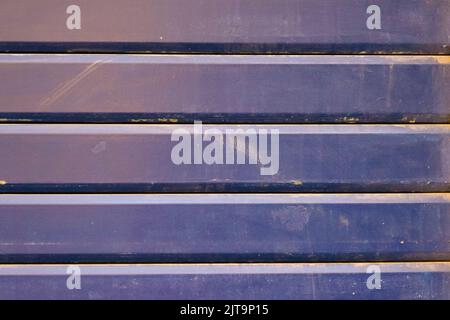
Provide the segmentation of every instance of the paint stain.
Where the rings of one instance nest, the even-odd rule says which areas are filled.
[[[340,216],[339,219],[340,224],[346,227],[350,227],[349,226],[350,223],[348,218],[344,216]]]
[[[101,141],[95,145],[91,150],[92,153],[97,154],[101,153],[105,151],[106,151],[106,143],[105,141]]]
[[[303,231],[305,227],[308,223],[311,215],[311,211],[307,207],[301,206],[290,206],[274,211],[272,214],[273,219],[283,226],[287,231],[298,232]]]

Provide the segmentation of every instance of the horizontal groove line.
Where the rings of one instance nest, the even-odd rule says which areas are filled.
[[[10,51],[0,50],[0,54],[16,54],[20,55],[33,54],[49,54],[47,55],[56,54],[74,55],[83,54],[96,55],[113,54],[121,55],[132,54],[143,54],[151,56],[162,55],[196,55],[194,56],[203,55],[232,56],[232,55],[245,56],[257,55],[258,56],[266,55],[277,56],[289,55],[316,56],[396,56],[402,57],[406,56],[414,56],[418,57],[431,56],[450,56],[448,53],[431,52],[417,53],[413,52],[395,53],[376,53],[366,52],[362,53],[340,52],[319,52],[315,53],[301,52],[273,52],[269,51],[263,52],[234,52],[206,51],[202,52],[176,51],[171,52],[169,51],[119,51],[82,51],[80,50],[66,51]]]
[[[446,134],[450,133],[450,124],[297,124],[239,124],[235,125],[225,124],[202,124],[204,130],[213,127],[218,127],[222,129],[233,128],[238,127],[242,129],[252,129],[256,128],[273,129],[278,129],[280,134],[310,134],[319,135],[360,134]],[[163,123],[157,124],[153,123],[149,124],[77,124],[68,123],[58,124],[55,123],[44,125],[36,123],[32,124],[16,124],[2,123],[0,126],[0,134],[15,134],[20,135],[35,134],[86,135],[95,134],[118,135],[162,134],[170,134],[174,128],[180,128],[193,131],[194,126],[190,124],[171,124]],[[76,131],[81,128],[84,130]]]
[[[121,184],[99,184],[95,185],[75,184],[34,184],[36,183],[18,185],[7,183],[0,185],[0,195],[66,195],[70,194],[83,195],[88,195],[97,194],[102,196],[107,195],[115,195],[132,196],[137,194],[145,196],[160,195],[164,196],[173,195],[188,195],[193,194],[201,196],[212,195],[247,195],[259,197],[260,195],[269,194],[304,197],[309,195],[318,196],[329,196],[338,195],[343,196],[351,194],[356,195],[384,195],[388,196],[400,194],[414,196],[421,196],[429,194],[433,194],[441,196],[450,193],[450,184],[433,186],[426,185],[426,189],[416,185],[404,186],[399,187],[398,185],[392,186],[388,185],[384,187],[366,185],[350,186],[341,184],[336,186],[304,187],[296,185],[292,183],[264,185],[262,186],[248,186],[245,182],[240,184],[224,184],[219,186],[212,184],[204,184],[200,186],[182,186],[175,184],[167,184],[162,186],[148,185],[135,185],[129,186]]]
[[[69,265],[86,266],[95,264],[99,266],[106,265],[139,265],[143,264],[151,266],[154,265],[168,264],[185,265],[203,265],[218,264],[225,265],[246,264],[259,265],[270,264],[323,264],[372,264],[377,265],[388,264],[411,263],[417,264],[426,263],[450,263],[450,260],[446,259],[427,260],[411,259],[399,261],[399,260],[380,260],[374,259],[356,260],[319,260],[321,259],[314,260],[312,259],[303,261],[297,260],[280,260],[276,261],[270,260],[246,260],[208,261],[193,261],[183,260],[175,261],[171,260],[167,262],[163,261],[154,262],[143,259],[127,259],[105,260],[100,261],[84,259],[83,261],[77,260],[72,261],[68,260],[59,260],[62,262],[47,262],[41,257],[37,258],[33,257],[31,262],[22,261],[18,262],[13,261],[11,262],[6,261],[0,256],[0,277],[1,275],[1,266],[24,266]],[[55,254],[51,256],[55,259]],[[40,259],[42,261],[36,261]]]
[[[404,113],[382,114],[367,114],[355,113],[315,114],[301,113],[297,114],[279,113],[183,113],[170,112],[164,113],[156,112],[152,113],[120,112],[115,113],[107,112],[93,112],[89,113],[83,112],[62,113],[58,112],[52,113],[28,112],[15,113],[9,112],[0,112],[0,124],[57,124],[61,125],[68,124],[76,125],[91,124],[129,124],[137,125],[141,124],[166,125],[172,124],[185,125],[192,124],[196,121],[201,121],[206,125],[306,125],[446,125],[450,124],[450,114],[408,114]]]
[[[113,124],[141,125],[143,123],[119,122],[108,121],[102,122],[53,122],[31,121],[7,121],[7,124],[25,124],[23,123],[32,124],[48,125],[51,124],[72,124],[76,125],[93,124],[106,124],[104,125]],[[403,123],[397,122],[393,123],[383,122],[384,123],[376,122],[369,122],[347,123],[320,122],[304,122],[306,123],[299,122],[297,123],[293,122],[289,122],[289,124],[296,125],[360,125],[364,124],[371,125],[404,125],[410,123]],[[205,125],[221,125],[219,124],[228,125],[281,125],[281,122],[264,123],[264,122],[247,123],[233,122],[201,122]],[[450,122],[416,122],[416,125],[450,125]],[[177,124],[169,124],[166,122],[151,122],[150,124],[173,125]],[[192,124],[189,122],[177,122],[178,126],[179,124],[186,125]],[[0,126],[5,123],[0,121]]]

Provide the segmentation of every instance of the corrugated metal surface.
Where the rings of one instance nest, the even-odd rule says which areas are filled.
[[[55,0],[1,0],[0,9],[0,299],[450,299],[450,102],[450,1],[446,0],[335,0],[78,0],[76,4]],[[369,284],[372,275],[379,277],[377,285]]]

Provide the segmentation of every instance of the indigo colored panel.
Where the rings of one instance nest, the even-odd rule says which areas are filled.
[[[377,264],[359,263],[328,264],[241,264],[225,265],[215,264],[197,265],[193,264],[137,265],[80,265],[78,270],[76,266],[56,265],[26,265],[0,266],[0,298],[5,299],[175,299],[194,300],[221,299],[238,300],[279,299],[450,299],[450,263],[381,263]],[[368,278],[374,274],[373,270],[380,271],[381,289],[367,286]],[[80,290],[69,290],[67,285],[69,276],[80,274]],[[178,315],[178,310],[174,310],[174,316]]]
[[[4,263],[35,262],[47,263],[110,262],[231,262],[327,261],[409,261],[450,260],[450,194],[334,194],[324,195],[250,194],[106,195],[91,194],[84,195],[0,195],[0,261]]]
[[[379,53],[449,53],[450,15],[450,4],[448,0],[332,0],[260,0],[256,3],[250,0],[81,0],[73,2],[55,0],[2,0],[0,8],[0,51],[41,52],[84,52],[88,51],[141,52],[272,52],[295,53],[303,52],[354,53],[366,52]]]
[[[0,125],[0,132],[0,170],[0,192],[139,192],[156,191],[160,192],[295,191],[382,192],[449,191],[450,173],[450,125],[259,125],[255,126],[233,125],[197,125]]]
[[[0,55],[0,80],[2,84],[0,98],[0,122],[83,122],[160,123],[191,123],[195,120],[214,123],[450,123],[450,58],[442,56],[281,56],[159,55]]]

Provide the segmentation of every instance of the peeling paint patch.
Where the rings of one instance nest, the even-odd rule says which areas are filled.
[[[178,123],[178,119],[174,118],[160,118],[154,119],[150,118],[144,119],[146,118],[141,118],[139,119],[131,119],[130,122],[137,123],[158,123],[156,122],[163,123]]]
[[[131,119],[130,122],[136,123],[149,122],[152,120],[150,119]]]
[[[417,122],[416,118],[411,118],[406,116],[402,118],[401,121],[401,122],[406,123],[408,123],[413,124]]]
[[[0,118],[0,122],[33,122],[33,119],[28,119],[22,118],[16,119]]]
[[[344,117],[342,120],[347,123],[355,123],[359,122],[360,119],[355,117]]]
[[[173,123],[177,123],[178,121],[178,119],[172,118],[158,118],[159,123],[160,122],[163,122],[168,123],[166,122]]]

